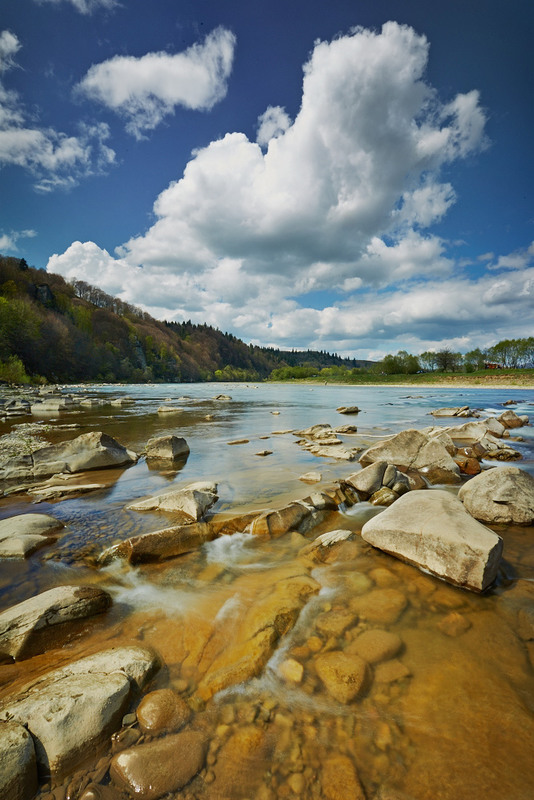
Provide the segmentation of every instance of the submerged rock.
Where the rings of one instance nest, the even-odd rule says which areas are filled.
[[[393,658],[398,654],[402,647],[402,641],[398,635],[392,632],[381,629],[369,629],[360,634],[354,641],[349,644],[345,650],[346,653],[358,655],[368,663],[373,665]]]
[[[297,569],[285,577],[279,579],[274,586],[269,586],[261,593],[254,603],[243,615],[230,641],[225,640],[221,642],[222,649],[209,665],[198,686],[197,693],[202,700],[207,700],[219,691],[247,680],[260,674],[272,655],[279,639],[293,628],[302,609],[309,597],[320,590],[320,584],[305,573]]]
[[[32,477],[46,477],[62,472],[71,473],[95,469],[122,466],[132,463],[137,460],[137,455],[124,447],[111,437],[101,432],[90,432],[79,436],[73,440],[59,444],[46,446],[33,451],[30,455],[24,455],[10,461],[0,473],[0,479],[10,479]]]
[[[402,497],[391,507],[367,522],[362,529],[362,537],[372,545],[456,585],[479,592],[489,587],[496,577],[502,553],[503,542],[499,536],[475,520],[467,513],[458,499],[444,490],[412,491]]]
[[[328,692],[338,701],[345,704],[350,702],[363,690],[368,674],[368,668],[366,662],[356,654],[349,654],[339,650],[321,654],[315,660],[315,667],[318,675]]]
[[[468,512],[477,519],[492,524],[510,524],[529,525],[534,522],[534,477],[528,473],[515,466],[504,466],[485,471],[474,477],[461,487],[458,495]]]
[[[50,627],[102,613],[111,606],[111,598],[108,593],[96,587],[86,586],[61,586],[49,590],[22,602],[0,613],[0,655],[8,655],[15,659],[21,659],[42,651],[50,645],[50,638],[54,639],[61,635],[65,636],[68,632],[65,628],[53,633],[51,638],[49,632]],[[45,630],[47,635],[46,641],[40,636]]]
[[[322,768],[322,793],[325,800],[345,800],[345,798],[352,800],[365,800],[366,796],[361,784],[353,762],[349,756],[336,753],[328,757],[324,762]]]

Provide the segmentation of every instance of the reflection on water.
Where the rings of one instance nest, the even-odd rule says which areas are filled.
[[[534,795],[534,634],[525,633],[525,618],[531,619],[534,599],[534,528],[499,529],[505,543],[504,564],[497,587],[481,597],[451,587],[371,548],[357,536],[314,561],[303,552],[309,540],[296,532],[266,543],[244,532],[218,538],[194,552],[165,563],[134,567],[117,562],[98,570],[94,564],[99,552],[114,542],[173,524],[171,515],[136,513],[125,508],[133,500],[201,479],[218,482],[220,500],[213,510],[227,514],[282,505],[355,472],[358,464],[317,458],[298,446],[291,432],[323,421],[334,426],[355,421],[359,433],[341,437],[348,447],[360,446],[404,428],[451,423],[427,416],[439,406],[468,405],[496,415],[510,396],[519,401],[516,413],[532,413],[530,391],[417,389],[417,397],[395,388],[188,385],[94,389],[90,394],[109,400],[127,394],[134,403],[111,411],[110,405],[56,417],[80,425],[68,435],[102,429],[139,453],[151,436],[173,433],[186,438],[192,452],[177,470],[149,470],[143,458],[130,469],[98,474],[94,482],[108,481],[108,488],[79,498],[33,506],[24,495],[5,498],[0,502],[0,517],[37,510],[55,515],[67,525],[57,542],[23,562],[0,562],[0,606],[4,608],[57,584],[94,583],[110,591],[115,604],[106,616],[84,621],[65,645],[17,664],[0,666],[0,697],[30,678],[60,664],[119,643],[140,642],[156,649],[167,666],[155,679],[154,688],[170,686],[187,698],[209,743],[206,765],[186,788],[165,797],[207,800],[302,798],[390,800],[462,800],[467,797],[530,800]],[[357,534],[366,520],[381,510],[363,502],[329,520],[327,529],[348,528]],[[522,468],[534,471],[533,428],[521,428]],[[360,686],[352,695],[356,674],[338,686],[340,671],[364,658]],[[310,469],[321,471],[322,483],[311,487],[298,479]],[[359,405],[358,417],[343,417],[335,411],[340,405]],[[176,415],[157,414],[164,402],[184,408]],[[67,437],[49,421],[48,441]],[[222,391],[232,396],[230,402],[211,399]],[[255,453],[268,447],[273,455],[260,459]],[[227,446],[235,439],[249,439],[244,445]],[[247,679],[240,682],[236,662]],[[223,682],[230,669],[235,680]],[[265,648],[266,630],[273,632]]]

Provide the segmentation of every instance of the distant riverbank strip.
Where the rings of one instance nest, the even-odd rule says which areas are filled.
[[[470,374],[461,373],[457,374],[440,374],[426,373],[411,375],[394,375],[366,374],[345,376],[317,377],[311,377],[303,379],[291,378],[285,380],[269,381],[275,383],[299,383],[313,385],[325,385],[332,384],[377,387],[384,386],[403,388],[437,386],[459,389],[480,388],[490,388],[494,389],[509,388],[534,389],[534,370],[511,370]]]

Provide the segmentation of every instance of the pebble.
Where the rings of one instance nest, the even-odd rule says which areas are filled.
[[[140,728],[145,733],[156,734],[178,731],[191,718],[191,709],[185,701],[171,689],[162,689],[151,692],[144,697],[138,707],[136,713]]]

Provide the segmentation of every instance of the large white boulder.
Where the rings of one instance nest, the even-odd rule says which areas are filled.
[[[495,579],[501,558],[503,543],[499,536],[472,518],[465,510],[461,502],[452,494],[444,490],[416,490],[403,495],[395,504],[364,524],[361,537],[374,546],[458,586],[478,592],[484,591]]]
[[[510,465],[487,470],[469,480],[459,491],[459,497],[471,515],[477,519],[491,524],[508,524],[531,525],[534,520],[534,477],[520,468]]]

